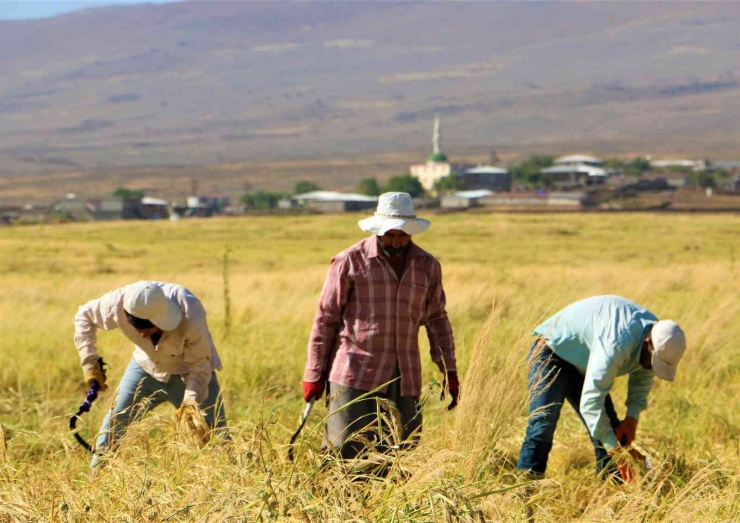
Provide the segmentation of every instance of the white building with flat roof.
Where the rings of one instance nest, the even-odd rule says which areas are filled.
[[[594,157],[583,155],[569,155],[560,157],[554,160],[555,165],[590,166],[591,167],[602,168],[604,167],[604,163],[601,159]]]
[[[672,159],[664,160],[652,160],[651,158],[650,163],[651,167],[660,168],[680,167],[685,168],[689,168],[695,171],[703,171],[707,169],[707,160]]]
[[[507,192],[511,190],[512,182],[512,177],[509,171],[503,168],[492,166],[479,166],[465,169],[459,176],[461,183],[461,187],[465,190],[485,190],[501,192]]]
[[[552,185],[565,188],[599,184],[603,183],[606,179],[608,174],[604,167],[604,163],[601,159],[584,155],[571,155],[559,157],[555,160],[553,166],[541,170],[540,175],[548,181]]]
[[[307,208],[321,212],[348,212],[374,209],[377,205],[378,198],[373,196],[368,196],[360,194],[320,190],[293,196],[289,201],[288,205],[281,202],[280,208],[289,208],[294,205]]]

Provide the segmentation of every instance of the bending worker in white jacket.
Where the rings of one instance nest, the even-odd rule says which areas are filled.
[[[647,407],[647,399],[655,376],[668,381],[674,381],[678,364],[686,348],[685,334],[673,320],[659,320],[652,312],[620,296],[597,296],[573,303],[551,317],[532,332],[538,337],[532,345],[529,356],[530,419],[519,457],[518,468],[528,471],[536,477],[544,475],[562,405],[567,400],[573,407],[587,428],[594,446],[598,473],[616,474],[612,466],[614,460],[623,481],[631,481],[636,473],[624,452],[640,457],[630,446],[635,439],[639,416]],[[610,394],[616,377],[628,375],[627,409],[625,418],[619,421]]]
[[[87,383],[98,382],[102,390],[106,390],[105,378],[97,362],[96,329],[111,330],[117,328],[136,345],[133,356],[119,386],[115,407],[105,418],[97,442],[98,452],[108,450],[122,437],[133,416],[141,416],[164,401],[168,401],[178,408],[189,404],[203,409],[205,420],[211,428],[226,428],[225,415],[220,400],[220,388],[214,371],[223,368],[206,323],[206,313],[200,301],[186,288],[176,284],[142,281],[110,292],[81,306],[75,317],[75,342]],[[93,459],[93,467],[97,461],[97,454]]]

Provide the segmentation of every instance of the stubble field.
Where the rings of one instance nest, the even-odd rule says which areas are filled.
[[[597,215],[453,215],[431,216],[433,227],[416,241],[441,260],[464,392],[458,409],[446,414],[439,399],[439,374],[429,360],[425,332],[421,332],[426,403],[423,442],[414,452],[391,456],[391,472],[385,479],[357,479],[337,464],[319,468],[321,405],[308,421],[295,467],[285,454],[302,405],[300,387],[307,340],[330,257],[365,237],[355,223],[361,216],[268,217],[151,223],[133,222],[0,228],[0,439],[0,521],[527,521],[740,521],[740,254],[740,215],[601,214]],[[564,408],[546,480],[529,485],[513,470],[526,421],[525,359],[531,329],[542,319],[572,301],[596,294],[620,294],[645,306],[661,317],[677,320],[687,333],[689,347],[675,383],[656,382],[638,429],[638,441],[656,466],[635,485],[616,486],[593,477],[593,454],[586,432],[570,408]],[[67,431],[68,420],[86,394],[73,341],[73,316],[79,304],[142,278],[183,284],[203,300],[224,368],[220,375],[233,443],[211,442],[202,449],[176,429],[169,406],[160,408],[129,431],[120,451],[92,478],[86,456]],[[116,385],[132,353],[131,344],[116,331],[99,335],[99,353],[110,363],[109,381]],[[82,420],[82,434],[92,440],[115,392],[110,388]],[[615,396],[619,414],[624,415],[625,378],[621,378]]]

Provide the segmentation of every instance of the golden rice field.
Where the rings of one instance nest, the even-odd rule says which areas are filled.
[[[460,408],[448,414],[439,400],[439,374],[425,356],[424,379],[428,384],[422,445],[413,452],[390,456],[392,470],[386,478],[357,478],[338,464],[322,468],[318,449],[323,405],[310,418],[295,467],[286,458],[287,444],[302,408],[301,381],[306,343],[330,257],[364,237],[353,216],[265,217],[151,223],[129,222],[0,228],[0,521],[294,521],[299,522],[612,521],[659,522],[740,521],[740,215],[591,214],[431,215],[433,227],[416,240],[441,260],[463,384]],[[638,430],[638,441],[656,465],[636,485],[618,486],[593,477],[593,453],[585,430],[569,408],[564,408],[546,480],[528,485],[513,469],[526,422],[525,356],[532,326],[564,305],[589,295],[621,294],[684,326],[690,345],[675,383],[656,382]],[[183,283],[202,299],[225,368],[220,374],[233,443],[212,441],[202,449],[174,427],[171,408],[165,406],[131,429],[118,454],[92,478],[87,457],[69,434],[66,423],[86,394],[73,341],[73,316],[79,304],[139,278]],[[132,346],[117,332],[99,336],[99,351],[110,364],[110,379],[116,384],[131,356]],[[115,392],[110,388],[82,420],[82,433],[92,439]],[[614,398],[623,415],[624,377]]]

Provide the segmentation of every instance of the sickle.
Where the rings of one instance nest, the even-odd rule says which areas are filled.
[[[300,434],[313,408],[316,399],[311,399],[307,404],[305,408],[298,428],[291,438],[289,443],[288,456],[290,461],[293,462],[294,460],[294,444],[297,438]]]

